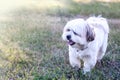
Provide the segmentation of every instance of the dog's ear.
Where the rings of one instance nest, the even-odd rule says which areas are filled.
[[[86,38],[88,42],[90,42],[94,40],[95,38],[95,34],[94,29],[89,26],[89,24],[86,25],[86,31],[87,29],[86,34]]]

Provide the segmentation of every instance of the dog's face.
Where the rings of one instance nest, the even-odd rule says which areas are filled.
[[[85,20],[81,19],[76,19],[71,21],[70,21],[65,25],[62,36],[63,40],[67,42],[69,45],[73,47],[82,49],[83,48],[87,46],[88,42],[95,40],[94,39],[94,34],[92,30],[86,22]]]

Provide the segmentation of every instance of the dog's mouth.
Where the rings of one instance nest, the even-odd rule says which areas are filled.
[[[68,42],[69,45],[74,45],[76,43],[74,41],[70,40]]]

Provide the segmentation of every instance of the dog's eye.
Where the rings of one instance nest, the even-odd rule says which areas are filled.
[[[68,31],[70,31],[70,29],[65,30]]]
[[[77,33],[73,31],[74,34],[77,35],[79,35]]]
[[[74,34],[80,37],[82,36],[77,33],[73,31]]]

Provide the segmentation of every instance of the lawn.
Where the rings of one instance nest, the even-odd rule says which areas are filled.
[[[11,7],[0,10],[5,14],[0,14],[0,80],[120,80],[120,26],[120,22],[119,20],[120,16],[120,12],[119,7],[120,9],[120,3],[118,2],[108,2],[110,3],[93,1],[92,2],[86,1],[81,2],[81,0],[33,0],[29,1],[25,0],[27,1],[22,1],[18,2],[18,6],[17,4]],[[77,18],[86,18],[91,15],[99,15],[99,14],[103,15],[105,17],[110,20],[109,25],[110,27],[109,42],[106,54],[101,62],[101,64],[97,64],[93,70],[92,70],[90,75],[83,75],[82,71],[83,70],[77,71],[70,66],[68,59],[68,51],[66,43],[64,41],[63,42],[61,37],[63,28],[67,21]],[[117,23],[111,22],[113,19],[117,19],[118,21]],[[9,5],[9,2],[5,2],[8,3]],[[14,0],[13,3],[14,5]]]

